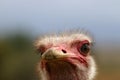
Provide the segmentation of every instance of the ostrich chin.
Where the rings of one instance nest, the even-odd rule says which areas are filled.
[[[41,80],[92,80],[94,78],[95,74],[95,69],[96,71],[95,66],[95,64],[92,58],[91,56],[89,59],[90,61],[89,62],[93,64],[89,64],[88,63],[89,67],[84,67],[86,66],[80,63],[75,60],[75,63],[73,64],[69,62],[65,61],[57,60],[49,62],[46,62],[46,65],[43,64],[38,64],[38,68],[40,79]],[[42,66],[44,65],[44,67]]]

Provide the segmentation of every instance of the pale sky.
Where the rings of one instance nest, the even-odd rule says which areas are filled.
[[[94,36],[98,39],[107,39],[120,40],[120,0],[0,0],[0,33],[3,33],[9,31],[13,31],[17,29],[20,29],[21,27],[16,26],[19,25],[27,26],[21,28],[30,31],[28,30],[30,30],[32,34],[37,35],[41,33],[42,32],[46,33],[49,32],[56,32],[61,31],[66,29],[83,28],[87,29],[88,30],[93,33]]]

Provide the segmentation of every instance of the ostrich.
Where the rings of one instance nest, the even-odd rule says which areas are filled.
[[[93,58],[90,53],[91,53],[92,42],[93,42],[92,38],[86,34],[82,32],[74,32],[76,33],[71,33],[67,34],[65,33],[58,35],[53,35],[41,37],[41,38],[37,40],[36,39],[35,46],[41,56],[37,66],[37,71],[39,78],[39,80],[93,80],[94,77],[96,73],[96,69],[95,62]]]

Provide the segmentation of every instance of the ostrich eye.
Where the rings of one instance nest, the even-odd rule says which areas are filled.
[[[44,46],[40,46],[37,51],[38,51],[38,53],[42,55],[44,53],[46,49],[46,47]]]
[[[43,53],[44,52],[40,49],[37,49],[37,54],[38,54],[42,55]]]
[[[83,44],[82,44],[79,50],[81,54],[86,55],[87,55],[90,50],[90,48],[89,43],[85,43]]]

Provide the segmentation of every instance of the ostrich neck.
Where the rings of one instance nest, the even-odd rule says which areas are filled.
[[[87,80],[85,79],[80,79],[80,75],[78,75],[78,73],[76,72],[78,72],[76,68],[76,66],[74,66],[66,62],[57,62],[51,63],[53,62],[49,63],[46,63],[46,67],[45,67],[47,72],[49,76],[49,80]],[[82,77],[82,74],[81,75]]]

